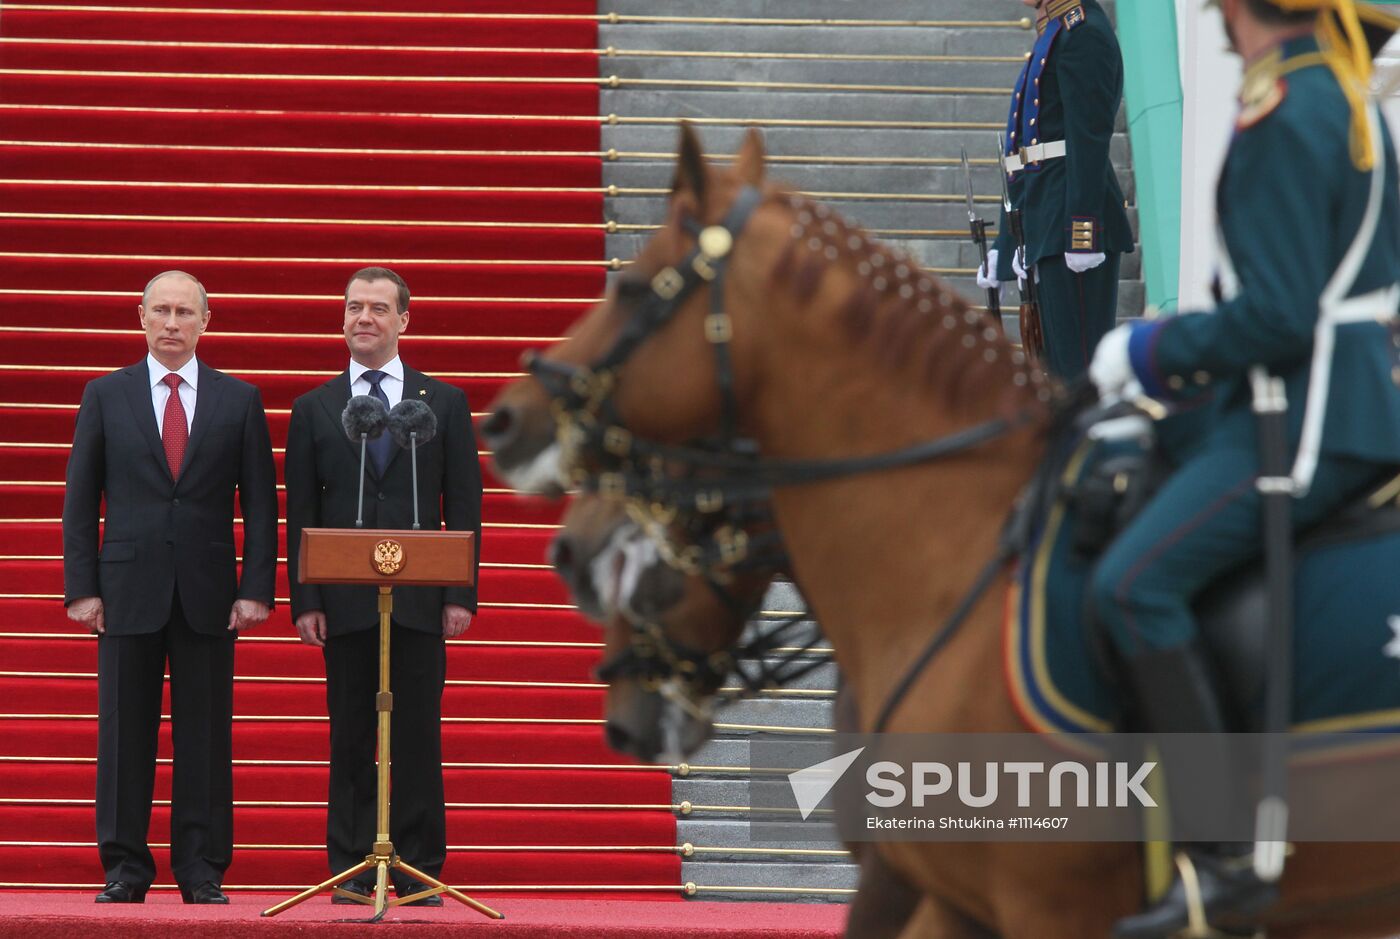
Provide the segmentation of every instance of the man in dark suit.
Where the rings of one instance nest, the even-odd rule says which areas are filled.
[[[234,639],[238,631],[266,620],[274,598],[277,539],[276,474],[264,410],[257,389],[196,360],[195,345],[211,320],[204,288],[189,274],[171,270],[148,283],[138,310],[149,348],[147,359],[90,382],[84,390],[68,465],[63,515],[65,600],[69,616],[98,636],[99,733],[97,761],[96,829],[107,884],[96,902],[142,902],[156,872],[148,841],[165,666],[169,659],[174,757],[171,816],[171,865],[186,903],[228,903],[220,887],[232,853],[232,715]],[[239,578],[234,535],[234,491],[244,518],[243,571]]]
[[[419,515],[423,529],[474,530],[479,546],[482,483],[468,404],[464,392],[403,365],[397,345],[409,322],[409,291],[401,277],[385,268],[366,268],[353,274],[346,288],[343,330],[352,357],[347,371],[294,401],[287,442],[288,548],[292,611],[301,640],[324,649],[331,736],[327,834],[329,865],[335,873],[361,863],[373,850],[376,815],[375,732],[378,679],[377,592],[373,586],[298,584],[298,552],[302,530],[309,527],[354,528],[360,482],[359,445],[349,442],[340,417],[351,395],[373,395],[390,408],[409,398],[424,402],[436,415],[437,434],[417,451]],[[393,745],[391,839],[404,861],[438,878],[447,854],[440,725],[446,663],[445,640],[464,633],[477,606],[475,588],[401,587],[393,590],[391,677]],[[385,436],[369,445],[364,498],[364,523],[367,528],[409,529],[414,521],[412,460]],[[368,896],[373,883],[356,879],[344,888]],[[395,880],[399,896],[416,891],[412,880]],[[440,906],[440,896],[417,902]]]

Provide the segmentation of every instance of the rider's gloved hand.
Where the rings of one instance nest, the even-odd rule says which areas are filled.
[[[1129,352],[1129,342],[1136,324],[1124,323],[1109,331],[1099,342],[1088,370],[1088,375],[1102,399],[1116,398],[1121,399],[1142,396],[1142,388],[1134,371]]]

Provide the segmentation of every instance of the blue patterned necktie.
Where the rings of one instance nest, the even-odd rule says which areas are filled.
[[[387,430],[383,434],[368,441],[368,453],[377,474],[382,478],[392,455],[393,442]],[[362,376],[370,385],[370,394],[384,404],[385,408],[389,408],[388,397],[381,387],[381,383],[387,376],[385,372],[378,370],[367,370]]]

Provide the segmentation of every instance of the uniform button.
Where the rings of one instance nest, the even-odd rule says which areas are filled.
[[[1038,107],[1040,104],[1039,98],[1035,98],[1034,101],[1034,105]]]
[[[1041,66],[1045,66],[1047,62],[1047,58],[1042,58],[1039,63]],[[1037,81],[1038,83],[1038,78]]]
[[[378,500],[381,501],[385,501],[387,495],[382,492],[378,494]]]
[[[1038,138],[1033,138],[1032,141],[1032,146],[1034,146],[1038,144]]]
[[[1168,378],[1167,382],[1168,386],[1171,390],[1178,391],[1182,389],[1185,383],[1182,377],[1178,375],[1173,375]]]
[[[173,505],[177,506],[180,505],[180,501],[177,497],[172,500]]]
[[[1211,377],[1207,371],[1200,370],[1194,373],[1193,379],[1197,385],[1203,386],[1209,384]]]
[[[1035,118],[1031,118],[1029,122],[1031,126],[1035,126],[1037,122]]]

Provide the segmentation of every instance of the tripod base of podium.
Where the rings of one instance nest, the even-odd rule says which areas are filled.
[[[333,895],[375,908],[370,922],[379,922],[390,907],[403,905],[435,895],[445,895],[493,919],[505,919],[504,915],[409,865],[393,854],[370,854],[363,862],[262,912],[263,917],[275,916],[323,892],[331,891]],[[388,895],[389,870],[400,870],[424,885],[426,889],[401,897],[390,899]],[[375,871],[376,881],[373,895],[366,896],[342,889],[340,885],[366,871]]]

